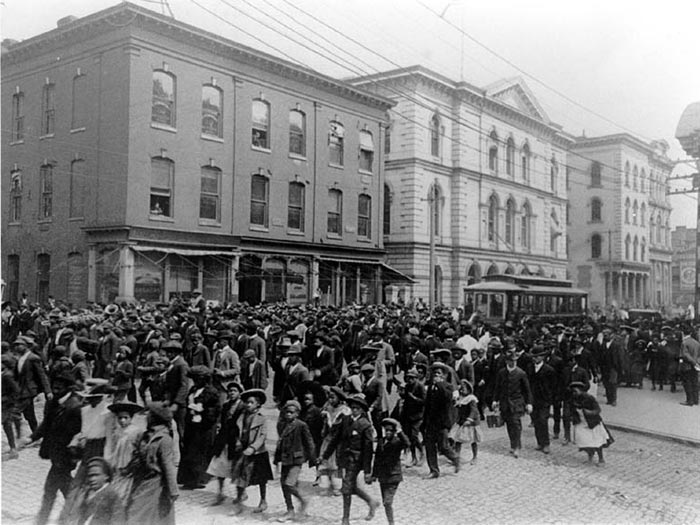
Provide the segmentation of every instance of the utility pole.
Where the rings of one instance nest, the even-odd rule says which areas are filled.
[[[437,206],[437,181],[435,181],[430,190],[428,199],[429,209],[429,293],[429,311],[432,312],[435,305],[435,259],[435,230],[436,226],[435,221],[435,206]]]
[[[609,290],[608,288],[609,297],[607,301],[608,306],[612,304],[613,296],[613,282],[612,259],[612,232],[609,228],[608,233],[608,262],[609,284]]]

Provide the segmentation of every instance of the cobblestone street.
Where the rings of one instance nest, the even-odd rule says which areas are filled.
[[[505,428],[489,429],[484,427],[485,442],[481,444],[478,465],[466,465],[457,476],[446,463],[438,480],[422,480],[427,471],[426,467],[405,469],[405,482],[400,486],[395,502],[397,524],[503,523],[700,523],[700,500],[697,496],[697,483],[700,478],[700,458],[697,448],[625,432],[615,432],[616,442],[606,452],[606,466],[585,465],[585,454],[572,447],[565,447],[553,440],[552,455],[546,456],[534,450],[535,443],[532,429],[525,428],[523,452],[518,460],[509,456]],[[38,508],[43,483],[49,464],[38,459],[36,447],[20,452],[20,459],[2,462],[2,523],[30,523]],[[239,516],[232,518],[230,502],[218,507],[209,506],[215,495],[215,480],[204,489],[182,492],[177,504],[177,520],[179,524],[229,524],[273,521],[285,511],[278,482],[274,480],[268,488],[269,511],[261,516],[250,513],[258,500],[257,488],[249,488],[248,508]],[[339,523],[342,512],[341,498],[322,495],[320,489],[312,487],[313,473],[307,469],[302,477],[304,490],[313,494],[308,523]],[[351,519],[356,523],[364,523],[367,507],[359,500],[354,498]],[[375,519],[376,523],[386,523],[381,507]],[[379,498],[379,486],[372,486],[370,492]],[[468,459],[469,451],[463,450],[463,457]],[[56,511],[63,504],[59,496]],[[231,488],[227,487],[227,495],[233,495]]]

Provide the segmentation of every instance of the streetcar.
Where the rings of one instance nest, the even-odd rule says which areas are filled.
[[[516,321],[526,317],[536,317],[554,320],[586,316],[588,304],[588,295],[585,290],[574,288],[571,281],[525,275],[497,274],[484,276],[481,282],[466,286],[464,292],[465,315],[469,317],[474,313],[487,322],[498,322],[508,320]]]

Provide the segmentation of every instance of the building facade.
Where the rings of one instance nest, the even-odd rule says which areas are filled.
[[[19,43],[4,42],[2,61],[2,119],[4,124],[2,138],[2,232],[3,276],[7,284],[6,299],[15,300],[21,290],[43,303],[49,294],[78,306],[87,301],[108,302],[116,299],[160,301],[201,288],[207,300],[307,302],[318,289],[329,304],[382,301],[384,284],[405,277],[385,265],[382,230],[384,121],[393,101],[129,3],[124,3],[81,19],[63,18],[56,29]]]
[[[572,141],[550,119],[521,79],[508,80],[481,89],[464,82],[455,82],[419,65],[352,80],[353,85],[373,91],[397,103],[391,111],[386,144],[383,234],[389,264],[412,277],[416,283],[399,290],[398,299],[422,298],[427,301],[432,278],[435,304],[462,305],[464,286],[477,282],[486,274],[531,274],[563,279],[567,277],[566,240],[567,236],[566,213],[566,151]],[[431,277],[429,260],[431,233],[434,241],[435,267]]]
[[[569,154],[570,176],[570,195],[577,195],[576,199],[570,199],[570,273],[577,286],[589,291],[589,305],[603,307],[612,305],[625,308],[668,308],[671,304],[671,245],[670,220],[671,208],[667,197],[668,179],[674,165],[667,156],[668,144],[664,141],[644,142],[627,133],[590,138],[578,137]]]
[[[674,307],[681,308],[687,308],[695,302],[694,294],[696,283],[696,247],[697,229],[683,226],[679,226],[671,232],[672,246],[672,300]]]

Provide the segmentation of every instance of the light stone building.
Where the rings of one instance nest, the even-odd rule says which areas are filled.
[[[417,281],[399,290],[394,299],[428,299],[430,229],[433,224],[435,239],[434,299],[436,304],[455,306],[463,304],[463,288],[487,274],[532,274],[563,279],[567,276],[566,243],[567,234],[566,215],[566,152],[574,141],[552,122],[522,79],[505,80],[483,88],[449,79],[419,65],[350,80],[352,84],[395,101],[397,105],[389,111],[390,121],[385,145],[384,242],[389,264]]]
[[[672,256],[670,226],[671,207],[667,198],[668,179],[674,165],[667,156],[668,144],[662,140],[648,143],[626,133],[591,138],[579,137],[569,153],[570,177],[570,204],[570,272],[575,285],[589,291],[589,303],[591,307],[612,305],[629,308],[641,307],[666,308],[671,305],[671,262]]]

